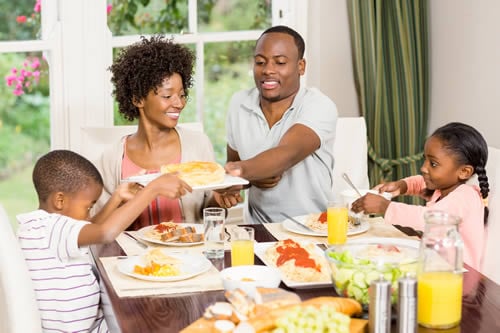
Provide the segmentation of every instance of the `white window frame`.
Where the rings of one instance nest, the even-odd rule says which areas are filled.
[[[82,130],[87,127],[106,127],[113,126],[113,100],[111,96],[112,87],[108,69],[112,61],[112,50],[116,47],[123,47],[139,40],[140,35],[121,36],[113,37],[107,26],[106,0],[42,0],[42,35],[40,40],[0,42],[0,53],[38,51],[44,52],[49,64],[50,87],[51,141],[51,149],[70,149],[81,152],[84,142],[84,135]],[[180,43],[196,44],[196,106],[198,121],[203,121],[204,87],[204,65],[204,44],[211,42],[224,42],[254,40],[258,38],[262,30],[202,33],[198,33],[196,13],[197,0],[189,0],[189,33],[173,35],[174,39]],[[295,0],[273,0],[272,14],[273,25],[286,24],[300,32],[303,36],[307,36],[307,1]]]

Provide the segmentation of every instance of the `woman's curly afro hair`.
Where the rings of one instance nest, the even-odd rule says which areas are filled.
[[[156,35],[148,39],[141,35],[141,41],[133,44],[127,47],[122,50],[109,68],[112,74],[111,80],[114,85],[113,93],[118,103],[119,111],[127,120],[131,121],[139,117],[139,111],[133,103],[135,101],[139,101],[146,97],[150,91],[157,92],[157,89],[165,79],[177,73],[181,76],[184,90],[186,95],[188,95],[188,90],[192,85],[193,68],[195,59],[194,53],[184,45],[174,43],[172,39],[168,39],[160,35]]]

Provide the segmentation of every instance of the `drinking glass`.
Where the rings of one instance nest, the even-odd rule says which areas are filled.
[[[255,230],[251,227],[236,227],[231,230],[231,266],[248,265],[254,265],[254,240]]]
[[[210,259],[219,259],[224,258],[224,241],[225,237],[224,228],[225,218],[226,212],[224,208],[206,208],[203,210],[204,226],[204,234],[205,252],[205,256]]]
[[[327,238],[328,244],[333,245],[338,245],[343,244],[347,241],[348,223],[348,206],[342,202],[329,202],[327,209],[327,230],[328,228]]]
[[[463,277],[463,243],[457,227],[461,221],[459,217],[440,211],[429,211],[424,214],[425,227],[421,242],[417,274],[418,312],[418,323],[423,326],[435,329],[447,329],[458,325],[461,320]]]

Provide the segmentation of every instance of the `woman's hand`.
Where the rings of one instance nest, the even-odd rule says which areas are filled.
[[[366,214],[385,214],[386,211],[391,201],[386,199],[381,195],[370,193],[368,193],[352,203],[351,210],[356,213],[363,212]]]

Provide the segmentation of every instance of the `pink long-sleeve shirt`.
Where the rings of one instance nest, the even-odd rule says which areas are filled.
[[[479,188],[474,185],[464,184],[459,186],[445,197],[438,201],[441,196],[441,190],[435,190],[432,196],[425,206],[413,205],[396,202],[391,202],[388,207],[385,214],[385,222],[393,224],[397,224],[411,227],[417,230],[424,230],[425,223],[423,216],[427,210],[440,210],[461,217],[462,221],[459,226],[459,231],[464,243],[464,262],[479,271],[480,270],[486,236],[484,224],[484,207]],[[404,179],[408,186],[407,195],[418,195],[426,188],[424,180],[421,175],[409,177]]]

